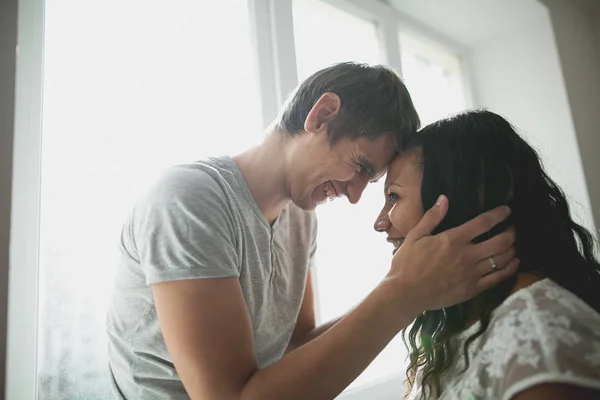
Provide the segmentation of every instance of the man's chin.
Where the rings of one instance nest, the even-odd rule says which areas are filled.
[[[311,198],[306,198],[297,200],[292,199],[292,202],[299,208],[305,211],[314,211],[317,207],[319,205],[325,203],[323,202],[318,202],[314,200]]]
[[[316,203],[312,200],[299,207],[305,211],[314,211],[321,203]]]

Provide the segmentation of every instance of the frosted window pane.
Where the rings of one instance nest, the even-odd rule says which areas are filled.
[[[295,0],[293,4],[294,26],[298,75],[300,82],[316,71],[335,63],[346,61],[352,61],[376,64],[381,62],[380,47],[376,26],[370,22],[319,0]]]
[[[256,77],[253,72],[253,50],[249,41],[247,1],[242,0],[196,1],[136,0],[49,0],[46,5],[46,38],[45,49],[40,260],[40,323],[38,367],[38,399],[109,399],[105,327],[106,310],[115,272],[120,227],[135,199],[163,168],[173,164],[196,160],[205,156],[238,152],[262,139]]]
[[[399,32],[403,77],[421,119],[423,126],[437,120],[463,110],[468,107],[460,59],[454,54],[437,45],[403,32]]]

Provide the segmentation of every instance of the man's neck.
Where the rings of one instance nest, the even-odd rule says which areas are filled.
[[[234,160],[238,166],[257,204],[270,225],[275,221],[289,200],[286,179],[286,137],[274,131],[269,135],[263,143],[234,157]]]

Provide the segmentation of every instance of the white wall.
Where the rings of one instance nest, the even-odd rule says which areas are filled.
[[[468,63],[472,77],[475,104],[503,114],[525,133],[530,142],[540,150],[548,170],[569,196],[578,220],[592,230],[600,227],[600,181],[594,178],[600,174],[600,63],[600,0],[458,0],[390,0],[398,10],[424,26],[437,37],[444,37],[466,49],[463,55]]]
[[[510,120],[540,153],[549,174],[566,192],[571,201],[571,208],[577,220],[591,230],[594,230],[591,208],[572,116],[548,11],[540,3],[539,11],[526,25],[510,33],[481,44],[471,50],[467,58],[472,74],[475,105],[488,108],[503,115]]]
[[[547,6],[551,17],[554,33],[572,116],[586,177],[590,200],[593,208],[596,227],[600,229],[600,182],[597,178],[600,174],[600,2],[579,0],[543,0]]]

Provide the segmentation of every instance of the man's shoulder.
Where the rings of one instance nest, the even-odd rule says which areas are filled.
[[[155,201],[197,201],[198,199],[217,198],[222,200],[226,198],[231,190],[232,171],[228,169],[226,163],[218,161],[220,159],[208,159],[191,163],[175,165],[163,170],[146,193],[145,199]]]
[[[189,163],[174,165],[164,170],[157,180],[158,184],[176,185],[183,184],[185,188],[190,189],[195,187],[190,185],[196,183],[210,187],[216,185],[222,186],[223,182],[230,182],[234,175],[233,167],[224,156],[219,158],[208,158]]]
[[[236,196],[231,186],[226,169],[209,162],[201,161],[172,166],[162,171],[141,197],[134,204],[129,220],[135,224],[145,224],[148,220],[177,221],[183,224],[187,224],[190,218],[207,222],[224,223],[231,220],[231,216],[234,214],[232,197]]]

